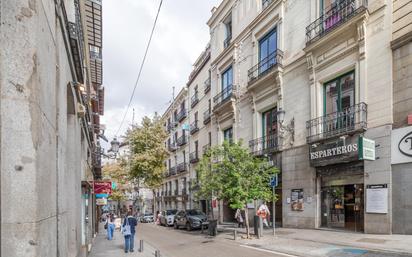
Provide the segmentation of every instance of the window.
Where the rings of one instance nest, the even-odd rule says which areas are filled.
[[[183,163],[186,163],[186,152],[184,151],[182,152],[183,156]]]
[[[259,41],[259,64],[260,62],[259,70],[259,74],[264,72],[274,65],[276,64],[276,60],[277,40],[277,33],[276,29],[275,29],[271,31],[266,35]]]
[[[195,148],[196,158],[198,154],[198,141],[195,141],[194,146],[195,144]]]
[[[198,112],[196,111],[194,115],[194,119],[196,123],[198,120]]]
[[[222,97],[222,101],[229,97],[231,93],[233,79],[233,75],[232,66],[230,66],[222,75],[222,90],[223,94]]]
[[[354,70],[346,74],[326,83],[324,87],[324,115],[337,112],[341,112],[347,109],[355,104],[354,94],[355,88],[355,77]]]
[[[264,138],[266,136],[277,135],[277,128],[278,130],[277,121],[277,108],[274,108],[270,110],[263,113],[262,116],[262,134]]]
[[[223,131],[224,140],[227,141],[232,142],[233,140],[233,128],[231,127]]]
[[[223,23],[224,23],[225,31],[225,37],[224,44],[224,48],[228,47],[230,44],[230,43],[232,36],[232,14],[230,13]]]
[[[212,143],[212,141],[211,132],[209,132],[208,135],[208,143],[210,147]]]

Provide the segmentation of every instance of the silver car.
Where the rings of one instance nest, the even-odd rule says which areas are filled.
[[[160,221],[160,225],[167,226],[173,226],[174,222],[174,217],[177,212],[177,210],[173,209],[171,210],[166,210],[161,212]]]

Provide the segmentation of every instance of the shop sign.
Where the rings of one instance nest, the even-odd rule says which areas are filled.
[[[348,136],[346,137],[341,137],[334,141],[327,142],[320,144],[314,144],[310,146],[310,151],[309,155],[310,159],[312,165],[317,166],[323,166],[342,162],[346,162],[360,160],[375,160],[375,143],[373,140],[367,139],[361,136]]]
[[[369,213],[373,213],[384,214],[388,213],[388,191],[387,184],[382,184],[378,185],[367,185],[366,194],[366,212]]]
[[[105,198],[97,198],[96,201],[96,205],[101,205],[99,206],[103,205],[107,205],[107,199]]]
[[[112,192],[112,182],[108,181],[94,181],[93,185],[94,193],[97,194],[109,194],[109,196]]]
[[[406,163],[412,162],[412,126],[411,126],[403,128],[392,130],[392,138],[391,153],[391,163],[393,164]]]

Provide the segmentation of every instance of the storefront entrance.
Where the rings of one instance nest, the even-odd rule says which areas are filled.
[[[322,226],[325,227],[338,229],[342,229],[359,232],[363,231],[364,217],[364,197],[363,184],[352,184],[348,185],[340,186],[323,187],[321,191],[322,211]]]

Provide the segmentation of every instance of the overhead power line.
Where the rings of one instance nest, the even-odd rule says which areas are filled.
[[[143,58],[135,84],[127,107],[121,122],[117,131],[114,136],[117,136],[121,129],[123,125],[132,102],[134,97],[135,92],[141,76],[142,72],[150,46],[155,29],[159,15],[163,1],[164,0],[161,0],[158,8],[156,16],[151,32],[148,43],[146,47],[145,53]]]

